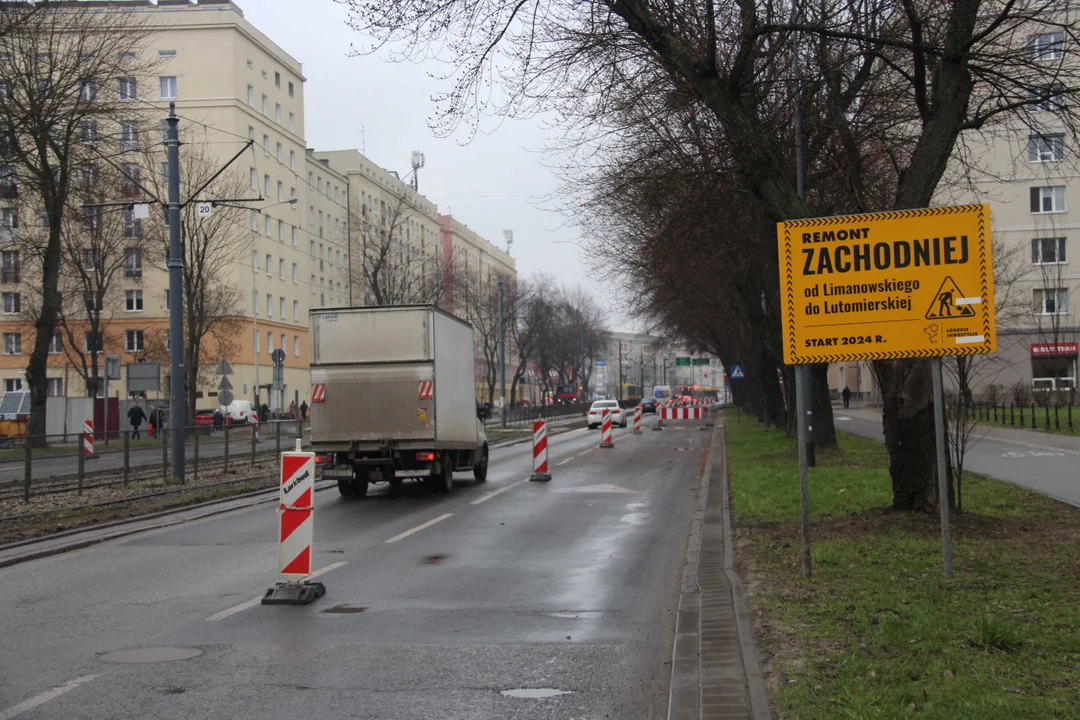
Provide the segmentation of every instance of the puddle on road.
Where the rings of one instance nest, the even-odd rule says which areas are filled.
[[[648,513],[642,512],[636,512],[624,515],[619,519],[623,522],[632,525],[644,525],[646,522],[648,517]]]
[[[191,659],[202,655],[204,651],[198,648],[188,647],[141,647],[121,650],[102,654],[97,656],[97,660],[104,663],[127,664],[146,664],[170,662]]]
[[[549,614],[553,617],[567,619],[594,619],[602,617],[600,611],[589,611],[571,612],[567,611],[565,612],[558,612]]]
[[[567,691],[551,688],[521,688],[501,691],[501,695],[508,697],[532,699],[540,699],[554,697],[573,693],[571,691]]]
[[[320,611],[321,613],[328,614],[357,614],[362,613],[368,608],[364,607],[351,606],[342,604],[344,605],[339,605]]]

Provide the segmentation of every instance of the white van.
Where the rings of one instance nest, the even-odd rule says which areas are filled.
[[[243,424],[253,421],[258,418],[252,402],[247,400],[236,400],[222,408],[227,423],[232,425]]]

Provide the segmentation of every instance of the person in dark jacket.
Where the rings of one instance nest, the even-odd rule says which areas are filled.
[[[224,422],[224,413],[220,407],[214,410],[212,417],[213,435],[219,435]]]
[[[141,439],[140,430],[140,426],[146,418],[144,411],[136,402],[132,402],[129,410],[127,414],[130,423],[132,427],[132,439]]]
[[[841,394],[842,395],[843,405],[844,409],[849,408],[851,394],[852,394],[849,388],[845,386]]]
[[[308,405],[305,400],[301,404],[300,408],[301,414],[301,419],[306,421],[308,410]]]

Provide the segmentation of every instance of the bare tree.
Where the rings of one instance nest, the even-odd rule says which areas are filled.
[[[350,274],[354,297],[369,305],[439,304],[443,301],[453,281],[452,272],[445,265],[435,243],[428,250],[410,232],[410,223],[421,214],[414,204],[413,191],[404,188],[398,193],[385,191],[389,201],[380,200],[380,211],[364,206],[350,210],[350,226],[355,229],[354,233]]]
[[[93,137],[98,133],[133,138],[141,112],[135,101],[139,78],[145,78],[154,64],[142,48],[147,32],[136,16],[130,13],[72,5],[50,6],[26,14],[0,38],[0,130],[4,159],[0,171],[1,196],[16,200],[35,217],[42,208],[47,230],[19,249],[34,263],[24,265],[38,295],[34,320],[35,337],[26,372],[31,395],[31,411],[27,434],[43,439],[46,425],[47,359],[60,315],[59,296],[64,229],[77,167],[96,159]],[[5,8],[5,17],[16,11]]]
[[[189,424],[194,422],[195,402],[201,377],[204,383],[208,375],[206,370],[236,347],[236,338],[245,328],[241,309],[242,293],[232,280],[235,264],[245,263],[253,247],[242,239],[251,236],[252,215],[258,212],[227,203],[216,205],[210,217],[198,218],[195,202],[188,202],[181,211],[181,228],[184,250],[183,284],[185,385]],[[220,170],[220,162],[206,145],[188,140],[181,158],[181,199],[211,201],[244,197],[248,185],[236,170],[226,170],[203,189],[198,198],[192,198],[192,193],[205,185]],[[160,250],[162,260],[167,262],[169,247],[167,226],[151,221],[148,234]],[[164,147],[147,147],[144,157],[147,167],[160,168],[164,158]],[[167,197],[164,177],[159,173],[152,173],[147,186],[159,198]]]

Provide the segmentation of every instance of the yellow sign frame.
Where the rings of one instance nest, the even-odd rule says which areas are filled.
[[[980,204],[808,219],[778,223],[777,233],[780,267],[784,361],[790,364],[985,354],[996,352],[997,345],[989,204]]]

